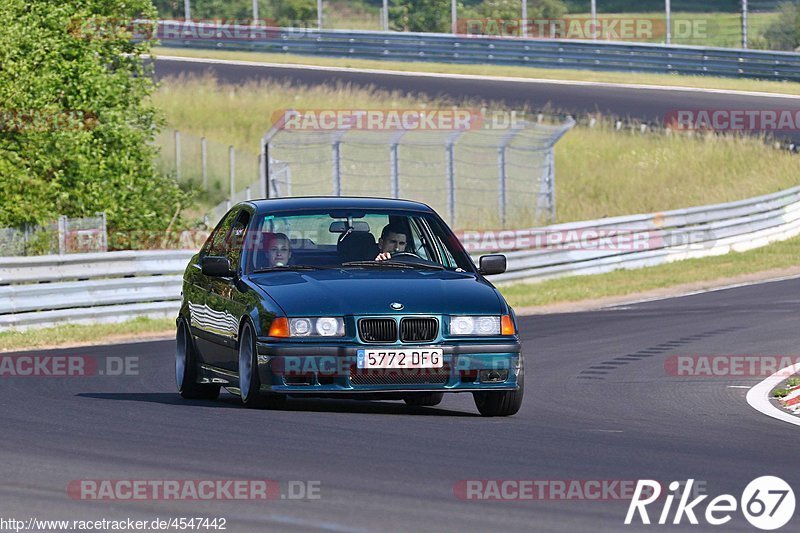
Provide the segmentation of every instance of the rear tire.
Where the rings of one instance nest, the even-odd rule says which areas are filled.
[[[410,406],[418,406],[431,407],[440,404],[445,393],[435,393],[423,393],[411,396],[406,396],[404,399],[405,403]]]
[[[520,367],[517,382],[518,380],[519,389],[515,391],[501,391],[479,392],[473,393],[474,400],[477,408],[481,415],[488,417],[497,416],[510,416],[516,414],[521,407],[524,393],[524,369]]]
[[[178,390],[184,399],[205,399],[212,400],[218,398],[220,393],[220,385],[198,383],[198,363],[197,355],[188,325],[182,317],[177,327],[175,364],[176,372],[176,382]]]
[[[286,395],[278,394],[264,394],[260,393],[261,384],[258,369],[257,352],[254,332],[250,323],[246,321],[242,328],[241,333],[239,351],[239,387],[242,403],[249,408],[262,408],[275,409],[283,407],[286,402]]]

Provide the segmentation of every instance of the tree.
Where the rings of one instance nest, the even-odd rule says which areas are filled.
[[[154,87],[151,69],[140,55],[150,53],[149,28],[131,24],[135,17],[155,19],[155,12],[149,0],[73,0],[59,3],[46,0],[3,0],[0,4],[0,144],[0,226],[47,222],[59,215],[86,216],[105,211],[110,228],[121,230],[138,229],[163,230],[175,223],[188,198],[173,180],[158,174],[153,161],[158,151],[152,140],[162,121],[148,99]],[[133,32],[138,30],[145,39],[133,42]]]
[[[795,2],[785,2],[780,9],[780,16],[775,19],[767,28],[764,32],[763,37],[766,42],[766,48],[774,50],[796,50],[800,45],[800,8]]]
[[[449,32],[451,27],[450,12],[450,0],[393,0],[393,5],[388,9],[392,28],[400,31],[423,32]]]
[[[393,29],[401,31],[430,32],[451,32],[451,4],[449,0],[395,0],[394,4],[390,9],[390,18]],[[517,0],[485,0],[480,3],[466,7],[463,2],[459,2],[457,7],[458,17],[462,23],[458,25],[459,29],[466,26],[463,22],[469,19],[490,19],[517,20],[521,18],[521,2]],[[528,0],[528,19],[557,18],[563,16],[566,11],[566,6],[562,0]]]

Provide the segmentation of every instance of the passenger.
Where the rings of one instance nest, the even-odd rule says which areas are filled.
[[[407,242],[406,231],[402,226],[389,224],[383,228],[378,244],[379,246],[379,253],[374,260],[378,261],[391,259],[393,253],[403,252],[406,250]]]
[[[291,245],[287,236],[283,233],[276,233],[269,236],[265,245],[268,264],[267,267],[283,267],[288,265],[292,255]]]

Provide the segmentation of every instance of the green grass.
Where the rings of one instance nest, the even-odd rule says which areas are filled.
[[[586,220],[610,216],[653,212],[748,198],[800,185],[797,157],[787,152],[770,147],[760,139],[747,137],[691,136],[683,134],[646,134],[610,131],[607,125],[592,129],[577,126],[556,145],[557,214],[560,221]]]
[[[796,157],[787,152],[773,149],[758,138],[646,134],[615,131],[602,120],[595,128],[575,127],[556,146],[557,219],[561,222],[657,211],[742,199],[781,190],[800,184]],[[195,145],[183,144],[184,161],[194,161],[193,180],[198,181],[199,136],[206,135],[219,149],[209,149],[209,166],[220,170],[215,187],[227,191],[227,144],[237,146],[237,163],[249,160],[249,167],[237,169],[237,186],[241,187],[257,178],[256,165],[260,139],[270,126],[275,112],[292,107],[303,109],[350,109],[355,101],[364,109],[419,108],[420,102],[396,93],[362,89],[346,85],[301,87],[262,82],[237,86],[219,85],[212,78],[166,80],[154,96],[154,103],[166,113],[169,125],[195,137]],[[388,194],[388,164],[372,172],[368,181],[349,184],[346,192]],[[459,214],[457,226],[462,229],[497,228],[495,219],[475,216],[471,211]],[[330,168],[310,167],[321,181],[320,190],[297,188],[292,194],[327,193],[330,179]],[[418,150],[418,160],[430,169],[444,171],[435,165],[444,160],[440,149],[433,152]],[[417,199],[432,202],[439,210],[444,188],[428,192],[418,183]],[[458,191],[463,204],[486,205],[492,203],[478,193]],[[509,227],[530,227],[535,221],[518,218],[509,219]],[[448,107],[459,102],[441,100],[427,103],[431,107]],[[301,184],[302,171],[299,165],[293,172],[296,183]],[[490,170],[495,173],[496,155],[492,155]],[[365,158],[367,150],[362,152],[350,158]],[[172,148],[167,146],[163,154],[168,158]],[[476,103],[464,102],[465,107],[477,107]],[[191,174],[188,166],[183,176]]]
[[[75,344],[98,344],[124,338],[135,338],[143,335],[169,333],[173,332],[175,327],[174,319],[169,318],[157,319],[146,318],[142,317],[118,323],[108,324],[76,325],[75,324],[20,331],[16,330],[0,332],[0,352],[28,350],[37,348]]]
[[[677,12],[673,11],[671,15],[672,19],[672,44],[717,47],[740,48],[742,38],[741,17],[739,13],[703,12]],[[612,20],[649,19],[654,21],[654,27],[658,30],[652,39],[643,39],[637,42],[665,43],[664,27],[665,13],[661,12],[617,13],[600,13],[597,17]],[[778,12],[748,13],[748,47],[762,47],[763,40],[762,35],[771,22],[780,17]],[[568,14],[565,18],[590,18],[590,13]]]
[[[355,2],[344,0],[326,1],[323,5],[323,24],[325,28],[332,29],[375,30],[382,30],[382,25],[380,15],[380,8],[361,2]]]
[[[531,284],[520,283],[500,287],[501,291],[513,307],[517,308],[616,296],[622,296],[689,283],[707,282],[770,270],[797,266],[800,255],[800,236],[789,240],[741,253],[734,252],[721,256],[685,260],[658,266],[631,270],[620,270],[604,274],[562,278]]]
[[[693,76],[620,72],[600,72],[584,70],[553,69],[475,64],[463,65],[427,62],[393,61],[341,58],[254,52],[156,47],[153,54],[175,56],[223,59],[261,62],[389,70],[489,76],[500,76],[541,79],[670,86],[748,91],[800,95],[800,83],[701,76]]]

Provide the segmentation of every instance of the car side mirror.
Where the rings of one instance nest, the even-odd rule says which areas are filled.
[[[480,257],[479,264],[479,270],[482,275],[488,275],[501,274],[505,272],[507,268],[507,261],[505,255],[499,254],[493,254],[491,255],[487,255]]]
[[[231,277],[235,274],[232,270],[230,261],[227,257],[217,256],[206,256],[201,261],[201,270],[204,275],[212,277]]]

